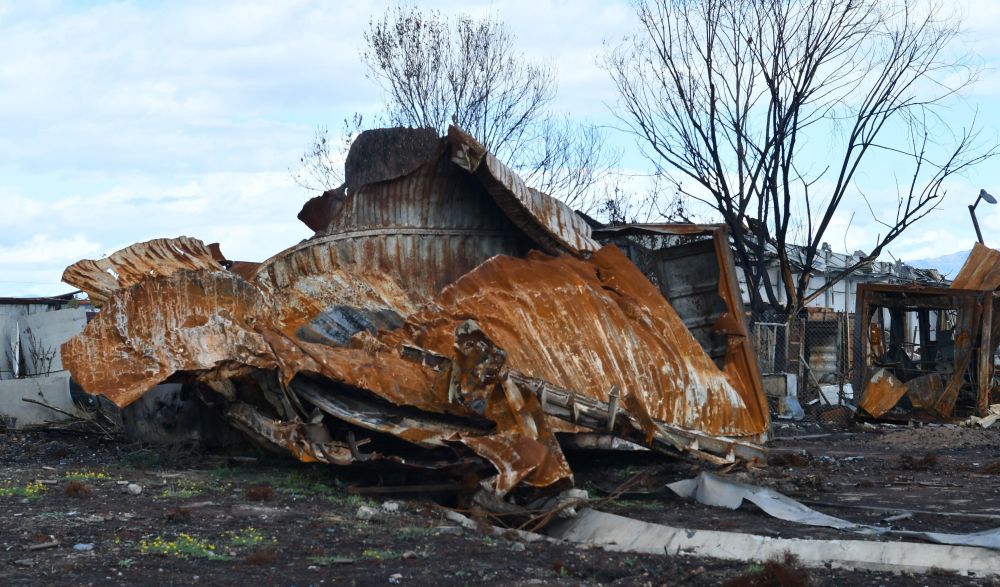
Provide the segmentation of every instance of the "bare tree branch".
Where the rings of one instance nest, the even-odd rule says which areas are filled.
[[[941,123],[946,101],[972,84],[977,74],[961,57],[951,58],[950,46],[961,34],[960,21],[936,0],[636,0],[640,31],[608,49],[604,62],[620,95],[616,115],[644,148],[647,157],[679,182],[690,182],[721,216],[732,234],[734,252],[756,311],[769,307],[793,313],[861,265],[873,261],[893,240],[941,204],[947,179],[998,153],[996,145],[981,146],[975,125],[953,134]],[[818,291],[809,289],[818,253],[846,198],[859,194],[854,178],[873,152],[892,158],[894,171],[908,178],[898,189],[894,218],[874,218],[888,227],[857,265],[830,277]],[[816,158],[804,149],[817,141],[828,147],[831,157],[814,172],[806,162]],[[779,305],[775,289],[783,288],[786,302]]]

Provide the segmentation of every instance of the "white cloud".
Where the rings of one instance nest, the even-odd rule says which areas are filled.
[[[392,0],[366,0],[350,3],[298,0],[283,2],[144,3],[0,2],[0,195],[0,295],[55,293],[64,266],[82,257],[103,255],[136,241],[183,235],[219,242],[229,258],[260,261],[310,234],[294,217],[308,195],[294,185],[287,173],[320,122],[338,131],[340,121],[352,112],[378,109],[378,90],[366,79],[357,54],[369,16],[379,14]],[[432,2],[444,12],[494,13],[510,25],[526,55],[552,63],[559,71],[559,109],[605,121],[612,118],[604,103],[614,101],[614,89],[598,64],[605,39],[615,43],[635,24],[629,2],[533,0]],[[893,254],[946,253],[971,245],[971,229],[963,197],[978,193],[978,182],[1000,193],[1000,177],[985,171],[954,187],[950,201],[892,247]],[[834,247],[867,248],[879,229],[862,203],[852,200],[827,233]],[[968,0],[975,47],[987,61],[1000,59],[992,41],[1000,31],[1000,5],[988,0]],[[1000,206],[979,209],[988,243],[1000,246]],[[892,206],[888,194],[874,194],[878,210]],[[643,160],[633,152],[622,165],[639,168]],[[858,212],[847,231],[848,208]],[[609,139],[627,145],[631,138],[619,136]],[[643,179],[627,184],[641,191]]]
[[[0,247],[0,290],[6,295],[46,295],[71,289],[59,283],[63,268],[77,260],[104,256],[132,243],[162,237],[190,236],[221,244],[223,251],[230,259],[260,261],[312,234],[295,217],[306,197],[290,184],[285,172],[204,174],[183,179],[174,184],[155,186],[147,179],[133,179],[90,198],[66,197],[50,201],[30,202],[28,214],[20,216],[24,226],[7,226]],[[17,196],[16,201],[25,202],[25,198]]]
[[[84,255],[93,254],[99,250],[99,245],[82,235],[56,238],[46,234],[37,234],[27,241],[10,246],[0,247],[0,267],[24,265],[39,265],[56,262],[72,261],[74,256],[78,254]]]

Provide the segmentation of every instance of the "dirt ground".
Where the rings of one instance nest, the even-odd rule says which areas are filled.
[[[444,518],[443,509],[428,499],[365,498],[350,492],[344,471],[255,455],[251,460],[213,454],[158,450],[53,432],[7,433],[0,436],[0,584],[123,584],[394,585],[677,585],[767,585],[765,567],[686,557],[614,553],[564,544],[530,543],[463,528]],[[905,528],[968,532],[1000,526],[1000,465],[996,465],[998,432],[955,428],[884,429],[773,441],[771,467],[728,474],[737,478],[774,487],[797,499],[828,504],[816,508],[858,522],[875,523],[900,508],[925,511],[899,523]],[[807,528],[773,520],[751,506],[732,512],[687,502],[663,492],[664,483],[696,474],[696,467],[652,456],[585,452],[570,455],[578,481],[604,510],[683,527],[748,531],[775,536],[858,538],[833,530]],[[938,574],[903,576],[881,573],[811,570],[808,585],[993,585],[991,580]],[[627,492],[609,501],[606,494],[630,480]],[[801,428],[776,428],[777,434],[803,436]],[[799,579],[777,576],[771,583],[791,584]]]

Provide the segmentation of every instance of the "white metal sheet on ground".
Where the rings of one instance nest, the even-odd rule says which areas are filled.
[[[548,532],[550,536],[578,543],[590,544],[613,551],[675,555],[686,555],[749,562],[783,557],[786,552],[795,555],[806,567],[857,569],[880,571],[925,573],[933,569],[975,576],[1000,575],[1000,557],[993,550],[968,546],[953,546],[907,542],[884,542],[860,540],[817,540],[776,538],[744,533],[687,529],[650,523],[585,508],[576,518],[555,523]]]
[[[1000,528],[969,534],[955,534],[934,532],[897,530],[887,527],[881,527],[859,524],[819,512],[772,489],[745,484],[702,471],[697,477],[672,483],[667,486],[680,496],[690,498],[706,505],[736,509],[746,500],[752,503],[771,516],[783,520],[807,525],[829,527],[864,534],[885,534],[922,539],[940,544],[981,547],[1000,550]]]
[[[755,486],[735,481],[702,471],[697,477],[668,484],[669,488],[679,496],[695,500],[706,505],[736,510],[745,501],[749,501],[771,516],[783,520],[813,526],[820,526],[853,531],[868,534],[886,533],[888,529],[854,523],[816,511],[795,500],[769,488]]]

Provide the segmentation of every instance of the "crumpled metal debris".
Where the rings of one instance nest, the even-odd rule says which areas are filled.
[[[988,289],[992,284],[990,272],[974,263],[974,258],[987,259],[1000,256],[990,254],[983,248],[976,248],[959,276],[970,289],[905,285],[863,284],[858,291],[856,360],[862,368],[856,371],[856,382],[862,391],[859,407],[875,418],[915,417],[935,419],[987,415],[994,371],[993,351],[1000,336],[1000,322],[992,318],[1000,309],[1000,295]]]
[[[959,272],[955,277],[950,287],[956,289],[991,291],[1000,288],[1000,252],[977,242],[974,246]]]
[[[136,244],[102,261],[82,261],[68,268],[63,279],[89,292],[102,309],[82,334],[63,345],[63,361],[83,388],[125,406],[165,380],[194,386],[205,403],[264,446],[288,451],[301,460],[343,465],[378,461],[450,475],[490,476],[499,495],[521,485],[556,490],[572,484],[572,474],[555,434],[598,429],[666,453],[721,463],[764,459],[757,444],[769,425],[758,374],[733,360],[720,370],[661,293],[616,247],[597,244],[586,221],[559,201],[532,189],[470,136],[454,126],[443,139],[424,129],[383,129],[360,134],[347,156],[345,185],[307,203],[299,217],[317,232],[315,236],[243,271],[226,270],[221,254],[188,237]],[[718,279],[735,284],[734,274]],[[746,343],[733,337],[734,349]]]

